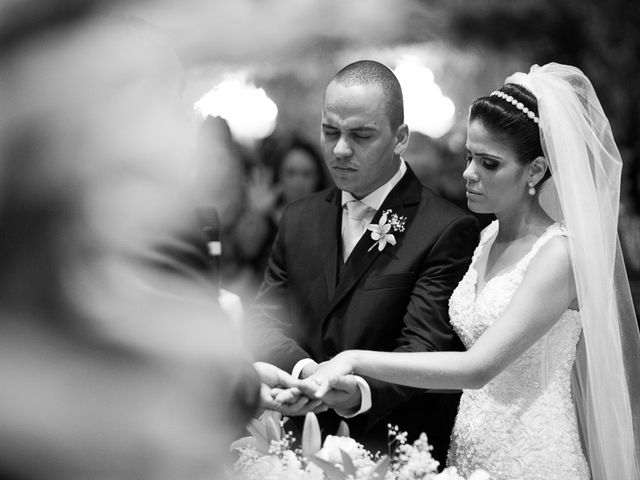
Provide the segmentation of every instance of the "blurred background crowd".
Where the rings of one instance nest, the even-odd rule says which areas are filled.
[[[425,184],[456,203],[465,205],[463,172],[466,110],[473,98],[493,91],[510,73],[551,61],[577,65],[593,80],[625,161],[620,236],[636,304],[640,302],[640,89],[640,29],[640,5],[632,0],[475,0],[405,0],[262,0],[124,0],[4,0],[0,5],[0,375],[0,474],[4,479],[62,478],[220,479],[229,443],[255,408],[257,381],[234,325],[257,289],[282,210],[289,202],[331,185],[319,151],[319,124],[324,86],[336,71],[354,59],[373,58],[393,68],[403,85],[412,141],[404,157]],[[216,208],[215,228],[223,247],[219,262],[208,256],[202,227]],[[233,306],[218,302],[218,286],[238,296]]]
[[[466,202],[462,177],[467,107],[474,98],[492,92],[513,71],[527,71],[531,65],[553,61],[577,65],[591,78],[612,124],[624,161],[623,194],[621,201],[620,236],[637,305],[640,301],[640,92],[630,86],[640,79],[640,61],[635,52],[640,43],[640,34],[634,24],[640,17],[640,6],[629,0],[617,0],[606,5],[596,1],[517,1],[483,0],[475,3],[461,0],[448,2],[427,1],[407,2],[400,5],[350,3],[349,15],[339,19],[329,3],[320,12],[306,13],[301,6],[297,14],[328,22],[321,27],[303,18],[289,25],[279,34],[284,46],[276,48],[272,45],[247,57],[231,54],[210,58],[188,69],[184,97],[193,102],[202,120],[201,130],[218,139],[225,136],[229,155],[232,182],[225,183],[228,220],[224,222],[223,278],[226,285],[249,302],[260,280],[280,210],[285,203],[330,184],[330,180],[319,159],[319,123],[323,90],[332,74],[351,61],[369,57],[391,66],[404,87],[406,116],[413,134],[405,158],[425,184],[462,207]],[[327,31],[309,31],[302,39],[296,36],[303,27]]]

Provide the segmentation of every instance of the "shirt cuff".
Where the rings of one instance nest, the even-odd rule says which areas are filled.
[[[336,410],[334,411],[344,418],[352,418],[363,413],[367,412],[372,406],[372,399],[371,392],[370,388],[368,384],[361,376],[353,375],[361,394],[361,402],[360,407],[357,411],[353,412],[347,412]]]
[[[308,358],[304,358],[306,359],[299,360],[295,365],[293,369],[291,374],[295,379],[299,378],[302,371],[308,364],[315,363],[314,359]]]

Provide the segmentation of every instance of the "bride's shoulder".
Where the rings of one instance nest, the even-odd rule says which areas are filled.
[[[555,222],[547,227],[545,234],[552,236],[556,236],[567,237],[568,235],[566,225],[562,222]]]
[[[535,242],[531,252],[531,257],[543,257],[547,260],[552,261],[555,259],[559,261],[570,259],[569,243],[567,229],[563,223],[557,222],[548,226]]]
[[[538,244],[530,253],[530,262],[528,267],[529,273],[538,272],[544,276],[553,275],[570,276],[572,271],[571,262],[571,255],[566,230],[554,224],[553,229],[548,229],[543,236],[539,238]]]
[[[549,274],[555,275],[561,272],[566,273],[571,263],[571,258],[566,230],[562,224],[558,223],[554,223],[547,226],[533,243],[528,252],[518,263],[517,267],[520,271],[525,272],[530,276],[537,271],[544,276]]]

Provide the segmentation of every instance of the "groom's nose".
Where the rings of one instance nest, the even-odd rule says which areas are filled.
[[[335,158],[341,158],[348,157],[352,155],[352,150],[349,143],[344,135],[340,135],[334,147],[333,151]]]

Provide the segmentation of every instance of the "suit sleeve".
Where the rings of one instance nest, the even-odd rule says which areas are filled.
[[[448,224],[430,250],[426,254],[405,315],[403,320],[404,326],[395,351],[403,352],[464,350],[464,346],[449,323],[448,302],[453,291],[468,269],[472,255],[478,240],[479,230],[476,219],[470,215],[457,218]],[[419,394],[424,393],[423,389],[398,386],[367,378],[372,392],[372,407],[368,414],[367,425],[371,426],[400,404]]]
[[[281,221],[267,265],[264,278],[253,305],[250,309],[245,333],[245,337],[256,359],[271,363],[290,373],[299,360],[311,357],[294,338],[294,330],[296,326],[290,317],[288,305],[288,275],[286,261],[287,211]]]

